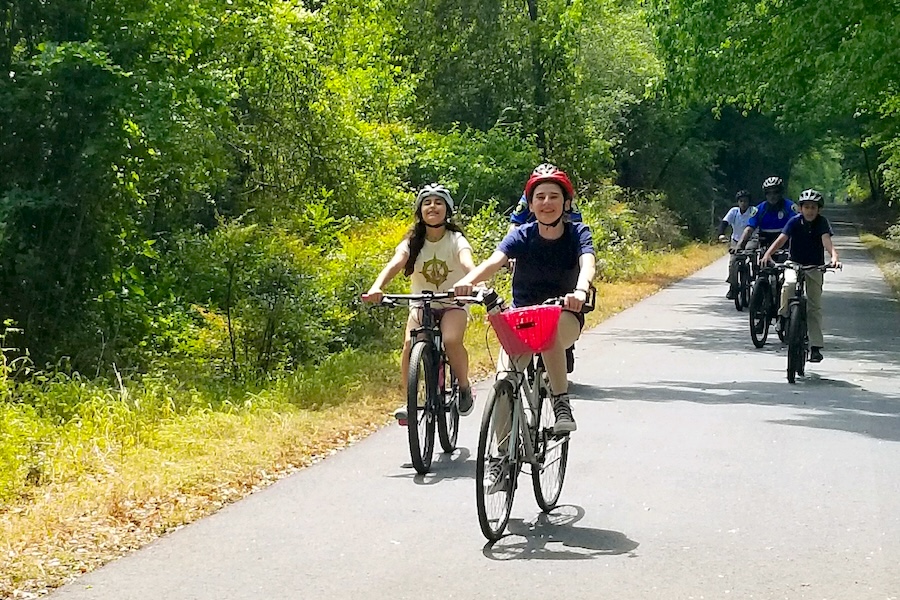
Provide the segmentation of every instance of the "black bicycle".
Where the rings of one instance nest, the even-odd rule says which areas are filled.
[[[483,413],[478,445],[478,461],[476,465],[476,499],[479,523],[485,537],[493,541],[500,538],[509,520],[519,474],[525,465],[529,466],[535,498],[542,511],[549,512],[557,505],[565,477],[569,445],[569,434],[554,432],[555,418],[548,378],[539,354],[553,345],[561,309],[561,299],[553,299],[547,304],[491,313],[493,295],[488,291],[483,297],[489,312],[489,320],[505,350],[511,356],[532,354],[532,360],[523,367],[513,360],[513,370],[500,373],[490,392]],[[595,293],[593,287],[582,312],[593,310]]]
[[[420,311],[420,326],[410,332],[411,349],[407,377],[407,428],[410,454],[413,466],[418,473],[425,474],[430,470],[434,448],[434,435],[437,428],[441,447],[445,452],[450,453],[456,449],[459,421],[459,385],[447,360],[436,310],[433,305],[456,306],[478,302],[476,297],[454,297],[453,292],[439,293],[425,292],[420,294],[384,294],[381,306],[408,306]]]
[[[751,340],[756,348],[762,348],[766,342],[771,324],[778,316],[778,311],[780,292],[784,280],[783,271],[778,264],[759,267],[758,275],[752,285],[748,306],[749,310],[749,320]],[[788,256],[787,251],[779,251],[773,256],[773,260],[777,263],[783,262]],[[778,326],[777,331],[779,339],[784,340],[784,329]]]
[[[751,287],[759,271],[758,263],[759,249],[746,249],[742,250],[734,250],[735,260],[734,264],[736,283],[736,293],[734,297],[735,308],[740,311],[749,306]]]
[[[801,265],[792,261],[788,261],[775,267],[782,270],[789,268],[796,272],[797,280],[795,293],[788,301],[788,315],[785,328],[788,347],[787,354],[787,379],[790,384],[795,383],[797,375],[804,376],[809,350],[808,328],[807,313],[807,300],[805,291],[807,274],[810,271],[816,270],[824,272],[836,268],[829,265]]]

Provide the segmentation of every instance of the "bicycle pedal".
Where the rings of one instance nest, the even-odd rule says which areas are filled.
[[[406,419],[397,419],[397,422],[399,426],[403,427],[407,427],[408,425],[408,420]]]

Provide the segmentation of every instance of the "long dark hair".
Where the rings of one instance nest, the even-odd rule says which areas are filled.
[[[409,256],[405,265],[404,274],[409,277],[414,271],[416,261],[425,243],[427,227],[419,214],[416,214],[416,221],[410,228],[406,235],[409,247]],[[447,230],[451,232],[457,232],[464,235],[463,231],[459,226],[454,223],[447,221],[444,225]]]

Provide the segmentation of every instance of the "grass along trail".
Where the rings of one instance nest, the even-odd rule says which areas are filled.
[[[397,353],[354,353],[339,357],[302,381],[278,382],[224,412],[200,409],[165,420],[126,449],[100,443],[70,451],[82,454],[93,467],[83,472],[56,475],[46,484],[36,485],[28,496],[0,509],[0,598],[36,598],[70,580],[216,510],[348,446],[390,422],[391,411],[400,404]],[[592,326],[723,256],[724,246],[694,244],[676,252],[647,256],[628,280],[598,285],[597,309],[588,315],[587,326]],[[477,306],[466,336],[473,373],[479,378],[491,374],[498,347]]]

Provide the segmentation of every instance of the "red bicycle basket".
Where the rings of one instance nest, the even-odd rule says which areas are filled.
[[[553,346],[562,307],[551,305],[537,305],[535,306],[509,309],[496,314],[489,314],[488,318],[504,350],[510,355],[515,355],[539,353],[547,350]]]

